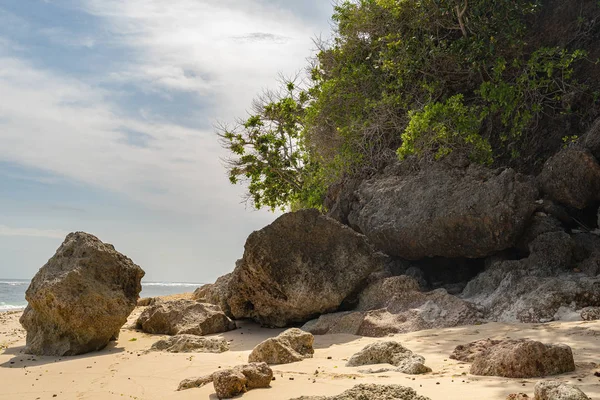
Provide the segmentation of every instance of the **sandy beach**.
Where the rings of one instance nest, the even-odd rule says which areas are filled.
[[[315,357],[296,363],[273,367],[276,379],[269,389],[252,390],[240,397],[248,400],[265,399],[284,400],[303,395],[332,395],[337,394],[359,383],[399,384],[412,387],[419,393],[434,400],[485,399],[505,399],[509,393],[523,392],[532,396],[536,379],[514,379],[479,377],[467,374],[470,366],[447,358],[456,345],[484,338],[528,338],[550,343],[565,343],[572,347],[577,365],[576,372],[559,376],[552,379],[579,386],[592,399],[600,399],[600,378],[594,375],[600,362],[600,321],[590,322],[565,322],[540,325],[514,325],[494,323],[448,329],[415,332],[381,339],[344,335],[315,336]],[[153,343],[166,336],[145,334],[130,327],[142,310],[139,306],[131,315],[118,340],[99,352],[73,357],[40,357],[24,354],[25,334],[18,321],[21,312],[0,313],[0,380],[3,384],[0,399],[202,399],[217,399],[212,384],[201,388],[177,392],[176,388],[181,380],[211,373],[219,369],[246,363],[248,355],[255,345],[269,337],[275,336],[282,331],[262,328],[253,323],[238,323],[239,329],[219,335],[231,341],[231,350],[221,354],[175,354],[159,352],[147,352]],[[426,357],[426,364],[433,369],[432,373],[414,376],[393,372],[371,375],[358,373],[358,368],[345,368],[345,361],[367,344],[386,339],[397,340],[410,349]]]

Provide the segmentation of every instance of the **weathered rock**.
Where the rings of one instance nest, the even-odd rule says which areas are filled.
[[[511,378],[526,378],[550,376],[575,371],[575,365],[571,348],[565,345],[552,345],[530,340],[505,340],[501,341],[489,340],[482,340],[465,345],[458,346],[449,358],[472,363],[470,373],[474,375],[487,376],[497,376]]]
[[[177,390],[180,391],[195,388],[199,388],[204,386],[213,382],[213,374],[212,374],[201,377],[186,379],[180,382]]]
[[[571,266],[573,260],[574,240],[564,232],[551,232],[539,236],[530,246],[530,256],[524,260],[500,261],[493,264],[469,283],[463,292],[462,298],[481,307],[487,319],[502,322],[514,322],[537,323],[563,319],[565,309],[574,311],[586,307],[600,305],[600,279],[589,277],[581,273],[573,273]]]
[[[383,267],[384,256],[375,252],[364,236],[328,217],[322,215],[316,210],[305,210],[283,215],[266,228],[251,234],[246,242],[244,256],[232,274],[228,288],[230,295],[228,302],[234,318],[251,318],[266,326],[283,327],[293,323],[304,322],[320,314],[336,311],[344,301],[348,301],[366,281],[369,274]]]
[[[534,400],[589,400],[589,397],[583,392],[579,388],[559,382],[553,382],[541,381],[536,384],[534,390]]]
[[[264,362],[270,365],[282,364],[286,364],[300,361],[306,358],[312,358],[314,352],[313,345],[314,339],[313,335],[296,328],[292,328],[282,333],[276,337],[267,339],[255,347],[249,356],[248,362]]]
[[[32,354],[54,356],[76,355],[99,350],[105,347],[111,339],[118,337],[119,331],[135,307],[141,288],[141,280],[145,272],[125,256],[116,251],[112,245],[104,243],[94,236],[81,232],[69,234],[56,253],[36,274],[26,292],[26,298],[29,303],[20,320],[27,332],[26,351]]]
[[[141,298],[138,300],[136,305],[139,307],[144,307],[152,305],[154,301],[154,298],[150,297],[146,297],[148,298]]]
[[[376,400],[430,400],[429,398],[419,395],[411,388],[405,387],[397,385],[360,384],[351,389],[348,390],[339,395],[329,397],[321,396],[303,396],[291,400]]]
[[[205,335],[224,332],[236,329],[235,323],[228,318],[221,310],[218,306],[199,302],[198,301],[181,299],[170,301],[162,302],[149,307],[143,311],[136,323],[138,328],[148,333],[158,334],[179,335],[177,334]]]
[[[372,283],[361,293],[358,311],[336,313],[323,315],[316,319],[305,324],[301,329],[319,335],[326,334],[343,333],[373,337],[383,337],[390,334],[411,332],[427,329],[443,328],[474,324],[480,321],[481,314],[473,305],[447,293],[446,289],[439,289],[426,293],[413,289],[419,286],[412,278],[403,276],[387,278]],[[382,307],[377,309],[366,311],[370,307]]]
[[[206,284],[194,291],[193,298],[196,300],[206,303],[218,305],[227,316],[232,317],[231,311],[228,302],[230,296],[229,287],[229,283],[231,279],[231,272],[218,278],[214,284]]]
[[[374,282],[367,286],[359,295],[359,302],[356,310],[361,311],[375,310],[387,307],[394,296],[406,297],[407,293],[411,296],[416,292],[420,292],[420,286],[417,280],[405,275],[400,276],[385,278]]]
[[[528,251],[532,242],[540,236],[546,233],[555,232],[564,232],[561,222],[552,216],[541,213],[533,216],[524,233],[519,239],[516,247],[523,251]]]
[[[422,356],[415,354],[410,350],[404,347],[398,342],[389,341],[373,343],[367,346],[358,353],[354,354],[347,363],[346,366],[351,367],[380,364],[390,364],[396,367],[396,371],[408,374],[422,374],[431,372],[431,368],[424,366],[425,360]]]
[[[587,133],[581,138],[581,142],[585,148],[586,148],[598,159],[600,159],[600,118],[598,118],[593,124]]]
[[[254,363],[252,364],[238,366],[231,369],[220,371],[213,373],[213,383],[217,397],[220,399],[226,399],[234,397],[249,390],[259,388],[265,388],[269,387],[273,376],[272,370],[264,363]]]
[[[167,339],[158,341],[152,345],[151,350],[164,351],[175,353],[188,353],[192,352],[201,353],[222,353],[229,350],[229,343],[223,338],[207,338],[186,334],[173,336]]]
[[[561,151],[549,159],[546,163],[541,173],[538,177],[539,184],[543,192],[551,199],[565,205],[579,209],[583,209],[591,204],[595,201],[600,199],[600,166],[595,158],[590,151],[576,146],[571,146]]]
[[[202,377],[186,379],[179,384],[178,391],[202,387],[213,382],[218,399],[224,399],[234,397],[249,390],[259,388],[268,388],[273,378],[273,372],[269,366],[265,363],[250,363],[252,364],[240,365],[230,369],[220,370],[208,375]]]
[[[581,310],[581,318],[585,321],[591,321],[600,320],[600,307],[587,307]]]
[[[594,234],[584,233],[572,235],[575,244],[574,253],[574,261],[578,270],[591,277],[597,277],[600,273],[600,237]]]
[[[391,168],[384,174],[363,182],[357,192],[358,201],[353,206],[348,218],[351,226],[365,234],[376,247],[389,255],[415,260],[436,256],[451,258],[465,257],[470,258],[481,258],[513,246],[524,230],[527,222],[535,209],[537,191],[532,180],[510,170],[494,171],[480,167],[472,166],[466,169],[450,168],[440,164],[434,164],[417,172],[396,174]]]

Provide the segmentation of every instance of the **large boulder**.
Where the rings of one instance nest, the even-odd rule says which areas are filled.
[[[481,167],[451,168],[439,163],[424,168],[416,172],[395,172],[392,167],[385,173],[362,183],[356,194],[358,198],[348,217],[350,225],[365,234],[376,247],[389,255],[414,260],[437,256],[452,258],[464,257],[471,258],[481,258],[512,247],[523,232],[534,210],[537,191],[532,180],[510,169],[495,171]]]
[[[194,335],[184,334],[182,335],[176,335],[157,342],[152,345],[151,350],[172,352],[173,353],[222,353],[229,350],[229,342],[223,338],[206,338]]]
[[[235,323],[228,318],[221,310],[218,306],[199,302],[194,300],[178,299],[180,300],[167,301],[156,304],[145,309],[139,317],[136,323],[137,328],[142,330],[148,333],[173,335],[188,334],[201,336],[211,334],[224,332],[236,329]]]
[[[383,337],[391,334],[411,332],[428,329],[436,329],[475,324],[481,320],[481,315],[477,308],[470,303],[450,294],[444,289],[438,289],[427,293],[418,291],[419,285],[413,278],[406,276],[384,278],[373,282],[359,294],[358,310],[321,315],[318,319],[307,322],[301,329],[319,335],[327,334],[342,333],[373,337]]]
[[[477,304],[482,310],[486,318],[495,321],[512,323],[516,322],[535,323],[576,318],[579,310],[585,307],[600,305],[600,279],[596,277],[592,278],[583,273],[573,272],[572,266],[575,244],[572,238],[564,232],[550,232],[539,236],[530,246],[530,256],[521,260],[499,260],[493,263],[469,283],[461,295],[465,300]]]
[[[384,256],[375,251],[364,236],[330,218],[320,214],[317,210],[304,210],[285,214],[268,226],[251,234],[246,242],[244,255],[234,271],[228,285],[229,296],[228,305],[234,318],[250,318],[264,325],[272,327],[283,327],[291,324],[304,322],[320,314],[335,311],[346,301],[350,301],[372,272],[383,268]]]
[[[576,146],[572,146],[562,150],[547,161],[544,166],[542,171],[538,177],[539,184],[543,192],[552,200],[577,209],[583,209],[600,199],[600,165],[596,159],[589,150]]]
[[[26,292],[28,305],[20,320],[27,333],[26,351],[32,354],[54,356],[76,355],[99,350],[105,347],[111,339],[118,337],[119,331],[136,305],[141,289],[141,280],[145,272],[127,257],[116,251],[112,245],[104,243],[94,236],[81,232],[69,234],[56,253],[36,274]]]
[[[539,381],[534,388],[534,400],[590,400],[590,398],[582,391],[577,387],[559,382],[551,381]]]
[[[470,374],[484,376],[495,376],[511,378],[524,378],[541,377],[561,374],[575,370],[575,365],[571,348],[565,345],[552,345],[530,340],[505,340],[501,341],[483,340],[464,345],[458,346],[449,358],[472,363]]]
[[[296,328],[292,328],[282,333],[276,337],[267,339],[255,347],[249,356],[248,362],[264,362],[270,365],[282,364],[286,364],[300,361],[306,358],[312,358],[314,351],[313,347],[314,339],[313,335]]]
[[[303,396],[291,400],[378,400],[431,400],[428,398],[417,394],[414,389],[397,385],[360,384],[346,391],[339,395],[329,397],[321,396]]]
[[[348,361],[346,366],[351,367],[381,364],[390,364],[396,367],[394,370],[402,373],[415,375],[431,372],[431,368],[424,365],[425,361],[424,357],[414,353],[397,342],[391,341],[379,342],[368,345],[359,352],[353,355]],[[393,370],[390,368],[380,370],[366,372],[380,372]]]
[[[232,317],[228,302],[229,296],[229,283],[231,279],[231,273],[229,273],[220,277],[212,284],[207,284],[202,286],[195,290],[192,297],[196,300],[207,303],[218,305],[227,316]]]

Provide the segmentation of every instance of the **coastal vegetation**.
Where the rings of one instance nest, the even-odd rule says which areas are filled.
[[[586,1],[572,21],[561,21],[570,27],[565,33],[555,27],[552,18],[568,5],[551,0],[403,0],[355,0],[338,2],[333,15],[334,33],[331,41],[316,41],[319,50],[308,69],[309,80],[284,80],[282,90],[268,93],[255,101],[251,116],[232,127],[224,127],[217,132],[232,155],[227,166],[231,183],[247,181],[249,198],[256,208],[323,208],[323,200],[329,186],[351,178],[366,179],[396,159],[440,160],[452,153],[460,153],[473,162],[493,166],[510,166],[526,172],[538,170],[546,159],[566,143],[576,140],[577,133],[565,133],[563,128],[575,117],[585,129],[598,106],[599,93],[597,83],[586,79],[586,71],[596,63],[600,3]]]

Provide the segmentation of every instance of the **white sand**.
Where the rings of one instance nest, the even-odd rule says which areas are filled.
[[[240,397],[249,400],[265,399],[284,400],[303,395],[330,395],[337,394],[359,383],[399,384],[415,388],[417,392],[434,400],[503,399],[510,393],[523,392],[532,396],[536,379],[512,379],[479,377],[468,375],[469,365],[447,359],[456,345],[484,338],[529,338],[550,343],[566,343],[573,348],[577,366],[577,372],[553,378],[571,384],[576,384],[593,399],[600,399],[600,378],[594,376],[600,357],[600,322],[571,322],[540,325],[512,325],[495,323],[477,326],[417,332],[380,339],[341,335],[316,336],[314,358],[297,363],[273,367],[276,378],[270,389],[256,389]],[[102,351],[77,357],[36,357],[24,354],[25,336],[18,322],[20,313],[0,313],[0,399],[209,399],[217,399],[212,386],[178,392],[176,388],[181,380],[211,373],[220,367],[224,368],[246,363],[248,354],[256,344],[269,337],[275,336],[282,330],[269,330],[250,323],[242,323],[240,329],[220,335],[232,340],[231,351],[220,354],[175,354],[154,352],[146,353],[152,344],[165,336],[144,334],[130,329],[123,329],[118,341]],[[419,376],[411,376],[393,372],[374,375],[364,375],[344,366],[347,359],[367,344],[393,338],[413,351],[424,356],[433,373]],[[129,319],[131,324],[139,313],[138,308]]]

